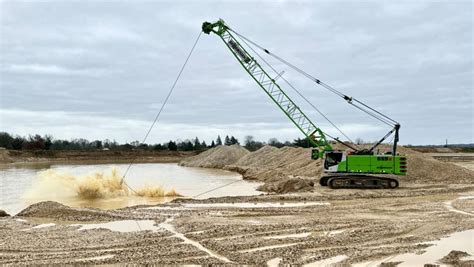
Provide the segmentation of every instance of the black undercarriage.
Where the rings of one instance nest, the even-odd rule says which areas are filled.
[[[396,179],[384,177],[373,176],[362,174],[349,174],[343,175],[340,174],[336,175],[331,175],[323,176],[320,180],[320,186],[327,186],[332,189],[393,189],[398,187],[399,183]]]

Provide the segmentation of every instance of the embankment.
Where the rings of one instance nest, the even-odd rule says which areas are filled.
[[[175,151],[152,151],[136,150],[126,151],[104,150],[87,150],[89,151],[71,150],[0,150],[0,164],[13,164],[36,163],[127,163],[132,160],[138,163],[166,163],[179,162],[188,157],[196,155],[198,153],[193,151],[189,152]]]

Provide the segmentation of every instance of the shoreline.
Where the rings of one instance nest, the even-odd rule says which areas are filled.
[[[200,152],[194,151],[143,151],[139,150],[135,151],[110,151],[94,150],[90,151],[70,150],[27,151],[21,150],[6,150],[2,149],[0,152],[0,167],[11,167],[33,165],[37,164],[41,165],[64,164],[111,164],[116,163],[120,164],[133,162],[136,163],[178,163],[188,157],[197,155]]]

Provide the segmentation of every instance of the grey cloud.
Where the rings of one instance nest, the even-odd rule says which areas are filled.
[[[49,131],[59,137],[65,133],[90,134],[120,140],[139,139],[160,106],[196,36],[203,21],[224,18],[233,28],[329,84],[381,110],[402,123],[402,143],[438,143],[446,138],[458,142],[473,142],[472,74],[473,70],[472,39],[472,2],[391,1],[337,2],[315,1],[239,2],[202,1],[198,2],[152,1],[125,2],[119,1],[59,1],[37,2],[1,1],[1,107],[3,120],[9,120],[0,128],[20,134]],[[267,139],[273,136],[289,140],[300,135],[231,56],[216,36],[203,35],[160,121],[160,130],[169,127],[170,137],[155,135],[157,142],[172,138],[174,134],[200,135],[207,126],[212,134],[227,129],[229,134],[243,135],[247,124],[249,133]],[[356,111],[342,101],[286,68],[285,76],[316,105],[337,123],[345,127],[356,137],[373,140],[388,130],[377,122]],[[21,120],[27,120],[27,114],[43,114],[46,118],[57,112],[65,112],[69,118],[58,123],[44,119],[32,129],[21,127]],[[322,118],[287,87],[283,86],[307,113],[327,131],[333,131]],[[97,132],[86,131],[99,122],[109,121],[111,129],[102,125]],[[284,66],[267,57],[280,70]],[[357,132],[356,125],[371,131]],[[123,129],[122,124],[137,128],[132,130]],[[86,111],[90,120],[80,119]],[[269,131],[258,123],[272,126]],[[79,122],[73,125],[67,123],[71,120]]]

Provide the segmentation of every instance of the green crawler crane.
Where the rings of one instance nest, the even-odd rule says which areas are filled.
[[[400,124],[383,114],[354,98],[345,95],[274,54],[230,28],[222,19],[214,23],[204,22],[202,26],[202,31],[207,34],[214,33],[218,35],[245,70],[283,112],[305,136],[313,148],[311,157],[314,159],[323,158],[325,175],[320,180],[320,184],[332,188],[396,188],[399,184],[397,180],[391,177],[398,175],[406,175],[407,169],[407,161],[405,156],[398,155],[396,151],[399,134]],[[378,142],[369,149],[359,149],[336,138],[332,138],[337,142],[348,147],[348,151],[334,150],[326,136],[331,137],[312,122],[284,91],[276,81],[281,78],[296,90],[286,79],[282,78],[282,72],[273,78],[261,65],[244,47],[236,36],[266,64],[275,71],[256,51],[250,44],[282,62],[318,84],[341,97],[350,104],[390,126],[391,130]],[[392,151],[385,154],[377,154],[374,149],[378,146],[392,134],[394,135]],[[297,91],[305,100],[310,102]],[[339,130],[331,121],[327,120]]]

